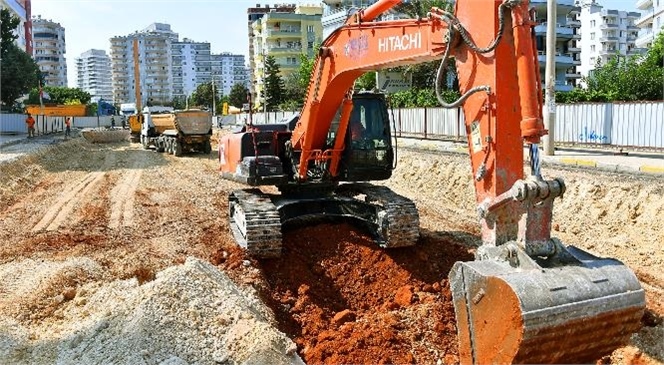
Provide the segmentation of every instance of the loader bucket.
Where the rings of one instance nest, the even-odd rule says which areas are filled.
[[[124,141],[129,139],[129,130],[119,129],[85,129],[80,132],[86,140],[93,143],[108,143]]]
[[[572,246],[564,248],[568,260],[534,260],[520,251],[516,257],[505,260],[493,259],[470,262],[457,262],[449,274],[458,327],[460,360],[461,364],[554,363],[593,363],[628,341],[632,333],[638,330],[645,307],[645,294],[632,271],[617,260],[599,258]]]

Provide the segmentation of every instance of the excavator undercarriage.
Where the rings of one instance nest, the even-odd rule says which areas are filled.
[[[386,248],[413,246],[419,238],[419,217],[417,209],[412,201],[395,193],[386,187],[367,184],[343,184],[325,194],[301,195],[266,194],[259,189],[246,189],[233,192],[229,198],[229,212],[232,233],[237,242],[255,257],[266,258],[278,257],[281,253],[282,227],[303,222],[330,220],[341,218],[355,221],[372,233],[377,244]]]

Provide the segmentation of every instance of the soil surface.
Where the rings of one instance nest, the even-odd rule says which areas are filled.
[[[146,150],[130,143],[92,144],[78,138],[0,163],[0,357],[19,364],[100,363],[113,358],[117,363],[210,364],[248,361],[259,347],[276,356],[257,359],[274,363],[297,363],[296,354],[307,364],[381,363],[458,364],[456,328],[447,275],[454,261],[470,261],[480,240],[468,156],[401,149],[394,177],[384,184],[415,201],[421,213],[421,239],[416,247],[388,250],[378,248],[363,229],[341,222],[289,228],[284,233],[284,254],[277,260],[254,260],[234,244],[227,221],[227,193],[244,186],[219,178],[216,154],[177,157]],[[598,363],[657,364],[664,363],[664,251],[660,248],[664,238],[664,182],[653,178],[574,170],[544,168],[546,177],[563,177],[568,185],[566,195],[555,203],[553,236],[601,256],[615,257],[630,266],[646,289],[648,309],[641,330],[631,337],[631,342],[608,356],[597,358]]]

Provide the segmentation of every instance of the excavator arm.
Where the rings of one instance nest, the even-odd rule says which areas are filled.
[[[434,8],[427,18],[374,22],[373,18],[389,6],[393,6],[400,1],[383,1],[355,14],[343,27],[330,35],[322,44],[312,72],[312,77],[301,116],[291,136],[291,148],[299,152],[298,177],[301,181],[306,180],[309,162],[330,162],[330,174],[335,177],[344,147],[343,142],[352,105],[352,90],[355,80],[366,72],[387,68],[438,60],[450,43],[450,35],[448,27],[439,14],[440,10]],[[342,106],[341,118],[332,149],[323,149],[329,130],[340,105]]]

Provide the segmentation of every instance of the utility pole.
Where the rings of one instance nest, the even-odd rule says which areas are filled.
[[[216,98],[215,83],[214,74],[212,74],[212,117],[214,119],[216,115]]]
[[[555,81],[556,77],[555,73],[556,37],[556,22],[557,18],[556,5],[556,0],[547,0],[547,23],[546,46],[545,90],[544,126],[548,131],[548,135],[543,137],[543,146],[544,154],[548,156],[553,156],[555,152],[554,148],[555,140],[555,113],[556,109],[555,102]]]

